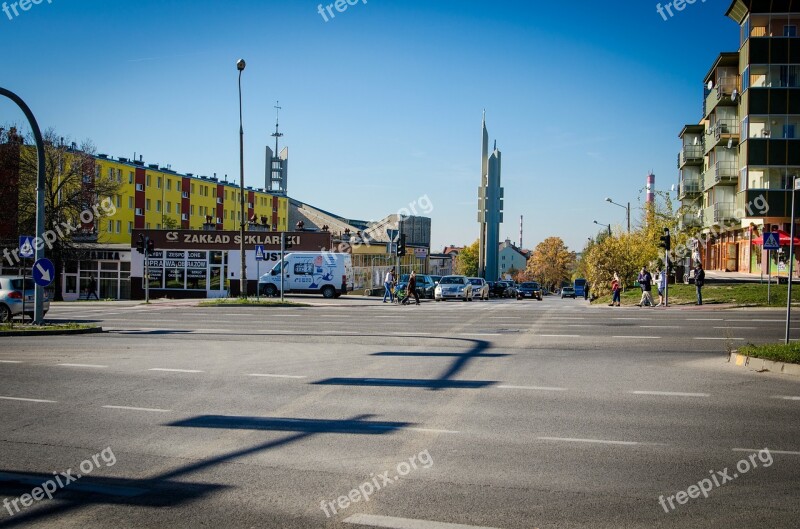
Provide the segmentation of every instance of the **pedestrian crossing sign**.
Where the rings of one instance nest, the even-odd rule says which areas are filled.
[[[770,232],[763,235],[763,250],[780,250],[779,237],[779,233]]]
[[[20,236],[19,241],[19,256],[22,258],[32,258],[35,252],[34,249],[34,238],[30,236]]]

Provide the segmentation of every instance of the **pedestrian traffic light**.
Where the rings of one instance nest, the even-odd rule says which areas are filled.
[[[671,251],[671,237],[669,229],[665,227],[664,231],[664,235],[660,237],[661,243],[659,245],[667,251]]]
[[[289,249],[293,247],[292,238],[287,236],[285,232],[282,233],[282,234],[284,241],[284,249]]]
[[[396,248],[396,253],[397,257],[402,257],[406,255],[406,234],[400,234],[398,240]]]
[[[152,255],[155,251],[154,242],[153,240],[148,238],[147,243],[147,254],[148,256]]]
[[[137,252],[143,254],[145,250],[145,242],[144,235],[140,234],[137,241]]]

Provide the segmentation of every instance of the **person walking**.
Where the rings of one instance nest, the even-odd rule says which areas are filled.
[[[89,281],[87,297],[87,302],[94,295],[95,299],[99,301],[99,298],[97,294],[97,286],[96,281],[94,277],[91,277]]]
[[[638,277],[638,280],[642,289],[642,296],[640,302],[637,306],[654,306],[654,301],[651,293],[653,280],[652,276],[645,266],[642,269]]]
[[[392,291],[394,280],[394,268],[393,268],[386,273],[384,284],[385,288],[385,292],[383,300],[383,304],[387,302],[387,295],[391,303],[395,302],[394,301],[394,296]]]
[[[659,269],[656,274],[657,288],[659,299],[659,304],[656,306],[664,306],[664,292],[666,288],[666,283],[667,275],[665,271]]]
[[[407,285],[408,290],[406,300],[410,301],[411,294],[413,295],[416,302],[416,305],[420,305],[420,300],[416,288],[416,276],[415,271],[412,270],[409,277],[408,286]]]
[[[703,305],[702,293],[702,289],[704,285],[705,273],[702,267],[702,264],[698,261],[696,265],[695,276],[695,282],[697,298],[697,305]]]
[[[615,306],[620,307],[621,287],[619,277],[615,271],[611,284],[612,296],[612,302],[609,306],[613,307]]]

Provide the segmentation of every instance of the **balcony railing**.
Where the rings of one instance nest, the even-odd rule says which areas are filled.
[[[703,145],[698,144],[696,145],[685,145],[680,152],[678,164],[679,168],[688,163],[702,163],[704,152]]]
[[[718,161],[714,167],[714,178],[716,183],[727,182],[734,182],[738,181],[739,172],[736,161]]]
[[[678,226],[679,230],[683,230],[689,228],[702,226],[702,212],[698,213],[687,213],[680,216],[678,220]]]
[[[736,210],[734,202],[724,202],[722,203],[715,203],[713,206],[713,214],[714,222],[717,223],[727,222],[736,220],[735,212]]]
[[[699,179],[688,179],[680,182],[679,189],[679,198],[682,199],[689,195],[699,194],[702,190],[701,187],[701,183]]]
[[[726,138],[731,137],[738,136],[740,131],[740,125],[738,120],[734,119],[718,119],[713,129],[715,137],[718,140],[725,136]]]
[[[726,76],[719,79],[716,86],[716,92],[718,101],[724,97],[730,97],[734,90],[738,90],[739,82],[738,76]]]

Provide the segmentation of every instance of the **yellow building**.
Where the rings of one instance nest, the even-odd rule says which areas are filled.
[[[192,174],[180,174],[167,167],[160,167],[156,164],[145,165],[142,161],[123,158],[114,159],[102,154],[96,157],[96,178],[107,178],[115,180],[119,186],[119,194],[111,198],[118,211],[114,215],[101,220],[96,228],[98,241],[108,244],[131,244],[131,235],[134,229],[203,229],[238,230],[241,217],[239,185],[221,180],[216,177],[197,176]],[[268,226],[275,231],[286,231],[288,227],[288,198],[248,187],[245,192],[246,221]]]

